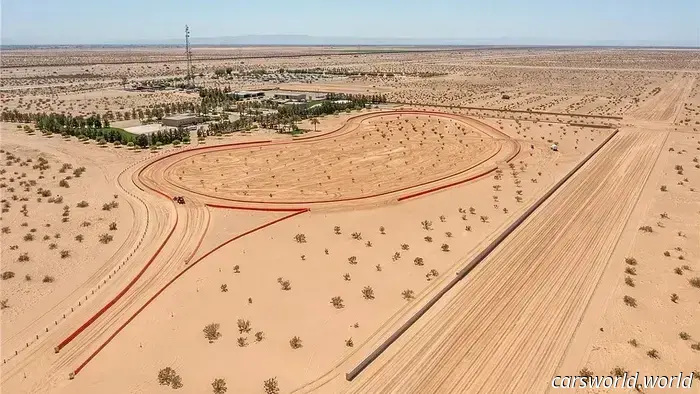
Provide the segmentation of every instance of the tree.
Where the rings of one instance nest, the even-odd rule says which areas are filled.
[[[316,126],[320,123],[317,118],[313,117],[315,118],[311,118],[310,122],[314,127],[314,132],[316,132],[317,131]]]
[[[216,378],[212,383],[213,392],[216,394],[224,394],[227,390],[226,384],[225,380],[221,378]]]

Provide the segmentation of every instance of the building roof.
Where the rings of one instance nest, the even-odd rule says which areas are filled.
[[[197,118],[197,115],[193,114],[176,114],[178,115],[174,115],[168,116],[163,118],[163,120],[186,120],[194,118]]]
[[[238,95],[244,95],[253,94],[257,95],[264,94],[264,92],[262,91],[233,91],[235,92],[231,92],[231,94]]]

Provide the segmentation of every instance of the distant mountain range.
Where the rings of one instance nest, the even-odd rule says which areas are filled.
[[[247,35],[243,36],[194,37],[189,40],[193,46],[610,46],[617,47],[621,46],[644,47],[697,47],[698,43],[691,40],[577,40],[549,38],[514,38],[510,37],[488,38],[375,38],[349,37],[329,37],[302,35]],[[116,41],[103,43],[86,42],[82,43],[52,42],[41,43],[35,40],[30,41],[3,37],[2,42],[2,47],[23,46],[57,46],[88,45],[92,46],[155,45],[175,46],[184,45],[184,38],[163,39],[159,40]]]

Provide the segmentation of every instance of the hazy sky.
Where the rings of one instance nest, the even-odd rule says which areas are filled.
[[[317,36],[433,38],[540,38],[579,41],[584,40],[640,40],[689,42],[695,45],[700,24],[700,0],[386,0],[108,0],[1,0],[2,30],[3,42],[34,44],[101,43],[179,38],[183,35],[183,26],[189,23],[193,37],[283,34],[299,34]]]

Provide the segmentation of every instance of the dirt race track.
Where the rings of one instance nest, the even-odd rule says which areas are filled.
[[[348,392],[366,393],[411,392],[491,392],[496,393],[545,392],[576,328],[620,234],[663,145],[666,133],[621,132],[486,259],[472,273],[470,277],[455,288],[449,300],[443,300],[351,383]]]
[[[147,222],[134,237],[143,232],[144,246],[135,252],[146,264],[123,266],[126,269],[92,298],[91,307],[76,310],[71,324],[58,325],[44,340],[20,353],[18,359],[4,370],[3,385],[42,392],[66,385],[66,375],[77,376],[120,332],[179,277],[216,250],[241,237],[312,209],[347,209],[363,204],[386,204],[422,195],[483,177],[521,154],[520,142],[486,124],[464,116],[437,112],[404,110],[367,113],[353,117],[339,129],[289,141],[256,141],[180,150],[140,162],[120,175],[116,182],[133,198],[133,209],[146,211]],[[345,373],[392,331],[393,325],[386,325],[331,370],[297,390],[301,392],[543,392],[567,348],[665,140],[667,133],[623,130],[616,135],[462,281],[352,382],[345,381]],[[205,241],[209,233],[211,209],[268,211],[275,215],[246,222],[240,232],[211,248]],[[49,377],[22,383],[20,373],[31,365],[41,365]],[[185,197],[184,206],[173,202],[172,196]],[[419,125],[422,131],[416,139],[411,125]]]
[[[146,221],[140,226],[141,246],[129,255],[145,263],[127,265],[120,261],[106,279],[99,282],[82,302],[90,301],[88,308],[69,309],[70,324],[58,324],[39,341],[39,336],[8,360],[3,375],[3,387],[31,387],[33,391],[43,392],[65,385],[67,375],[76,376],[132,320],[176,279],[212,252],[242,236],[303,212],[323,206],[348,207],[344,203],[366,200],[374,203],[413,197],[473,180],[494,171],[496,161],[512,161],[520,151],[520,144],[493,128],[473,119],[450,114],[416,111],[389,112],[359,115],[337,130],[287,142],[258,142],[198,148],[167,154],[138,164],[122,172],[116,182],[133,200],[132,209],[143,210]],[[209,251],[199,250],[207,234],[212,207],[230,207],[231,200],[246,202],[230,208],[279,212],[279,216],[265,222],[250,221],[247,228]],[[217,178],[216,173],[238,174],[278,156],[282,165],[271,166],[248,178],[227,181],[230,185],[221,189],[209,179],[202,185],[191,175],[181,180],[174,178],[178,171],[193,172],[186,163],[205,166],[205,160],[212,162],[223,159],[224,170],[210,169],[209,177]],[[364,165],[362,170],[357,170],[357,177],[371,177],[371,185],[350,187],[354,162],[369,149],[375,149],[373,167]],[[404,118],[421,121],[435,133],[428,133],[419,141],[402,140]],[[329,183],[322,180],[321,165],[337,156],[343,156],[338,164],[327,166],[334,187],[350,191],[342,194],[334,193],[329,200],[320,190]],[[279,196],[269,197],[270,182],[264,174],[281,170]],[[21,382],[23,374],[31,365],[41,365],[46,375],[37,380]],[[184,206],[172,201],[172,195],[184,195],[187,202]],[[301,174],[308,170],[303,182],[291,178],[297,168]],[[421,183],[416,184],[415,171],[424,172]],[[402,154],[407,151],[427,152],[425,156]],[[253,186],[244,191],[242,180]],[[445,160],[458,157],[464,160]],[[299,160],[299,167],[292,166]]]
[[[412,111],[391,111],[356,116],[340,128],[329,133],[288,142],[220,146],[187,151],[165,157],[144,169],[140,178],[150,186],[161,188],[166,194],[191,196],[209,204],[244,203],[268,207],[272,205],[293,206],[301,209],[316,204],[332,204],[365,200],[377,201],[405,197],[408,191],[419,192],[424,189],[466,180],[485,173],[494,168],[496,162],[508,162],[514,159],[520,151],[520,144],[492,127],[471,118],[436,112]],[[409,136],[415,134],[415,123],[423,129],[421,137],[413,139]]]

